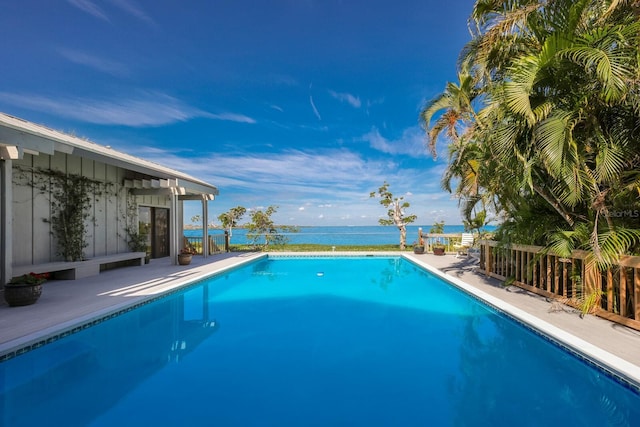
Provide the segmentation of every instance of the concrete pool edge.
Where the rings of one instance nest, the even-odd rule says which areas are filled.
[[[402,254],[403,258],[435,275],[468,294],[482,301],[500,312],[504,313],[533,331],[549,339],[589,363],[611,375],[640,394],[640,367],[625,360],[603,349],[553,325],[521,309],[510,304],[434,267],[425,262],[409,256]]]

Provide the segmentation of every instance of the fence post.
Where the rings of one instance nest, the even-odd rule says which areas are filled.
[[[626,267],[620,265],[619,274],[619,306],[618,311],[621,316],[626,317],[627,315],[627,303],[626,299],[627,293],[627,284]]]
[[[488,277],[489,276],[491,272],[491,247],[487,241],[486,240],[483,244],[483,245],[485,249],[484,253],[485,257],[485,273]]]
[[[590,295],[594,292],[598,293],[598,306],[600,309],[600,300],[601,284],[602,276],[599,270],[594,262],[584,262],[584,276],[583,293],[585,296]]]
[[[228,252],[230,251],[230,241],[229,234],[228,230],[225,230],[224,234],[225,238],[225,251]]]
[[[634,301],[635,305],[634,310],[634,319],[640,322],[640,277],[638,269],[634,269]]]

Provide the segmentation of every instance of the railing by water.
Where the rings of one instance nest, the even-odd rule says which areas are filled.
[[[594,314],[640,331],[640,256],[623,256],[615,267],[603,272],[598,270],[595,265],[585,262],[587,253],[583,251],[574,251],[570,257],[562,257],[549,253],[544,253],[542,247],[525,245],[512,245],[508,247],[501,247],[497,241],[483,240],[479,242],[480,248],[480,267],[487,275],[502,280],[509,280],[515,285],[534,293],[556,299],[574,306],[577,299],[595,295]]]
[[[455,245],[461,243],[461,233],[453,233],[430,234],[425,233],[423,236],[426,250],[432,251],[435,244],[444,245],[446,253],[455,253],[456,250]],[[371,232],[363,235],[356,233],[343,233],[341,234],[331,234],[333,237],[330,244],[341,245],[369,245],[374,246],[381,243],[372,243],[367,241],[367,237],[371,237]],[[185,242],[195,248],[198,254],[202,253],[202,235],[192,236],[184,235]],[[227,250],[228,241],[224,241],[225,236],[223,233],[210,235],[209,238],[216,238],[214,242],[221,250],[212,253],[222,252]],[[413,238],[409,234],[407,237],[407,248],[410,248],[417,243],[417,239]],[[284,235],[288,237],[294,237],[305,236],[295,233],[279,233],[279,235]],[[209,247],[214,247],[210,240]],[[250,246],[253,244],[248,242],[245,244]]]
[[[456,250],[455,245],[460,244],[461,240],[461,234],[444,234],[424,233],[423,237],[425,244],[425,249],[428,251],[433,251],[434,245],[443,245],[446,253],[454,253]]]
[[[209,240],[208,244],[209,254],[210,255],[222,253],[228,251],[228,240],[225,234],[215,234],[208,236]],[[197,254],[202,255],[203,253],[203,236],[184,236],[185,242],[195,250]]]

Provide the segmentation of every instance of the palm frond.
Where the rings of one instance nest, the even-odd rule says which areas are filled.
[[[631,47],[628,39],[637,38],[637,33],[640,29],[637,24],[628,26],[616,26],[595,28],[588,32],[582,34],[576,40],[574,46],[564,49],[559,55],[581,65],[587,74],[593,73],[602,86],[601,95],[605,101],[609,103],[620,100],[627,91],[627,83],[635,78],[633,64],[637,64],[637,50]]]
[[[624,172],[627,162],[626,158],[628,153],[621,145],[608,144],[606,142],[600,146],[596,158],[596,162],[594,174],[597,182],[610,182],[619,179],[621,174]]]
[[[613,266],[618,262],[621,255],[627,253],[631,247],[640,242],[640,229],[624,228],[620,227],[614,230],[609,229],[603,232],[598,233],[596,238],[600,249],[599,254],[594,259],[599,268],[604,270]]]
[[[540,155],[542,160],[546,165],[551,176],[557,178],[561,176],[567,167],[572,167],[577,164],[577,160],[576,145],[572,138],[571,131],[573,123],[573,113],[565,111],[557,110],[554,113],[538,124],[535,128],[533,136],[534,144],[540,148]]]
[[[530,96],[538,73],[540,69],[540,63],[539,58],[532,56],[525,56],[518,59],[514,65],[509,70],[509,80],[504,83],[504,101],[513,113],[521,115],[526,118],[532,126],[535,122],[535,114],[533,113],[530,101]]]

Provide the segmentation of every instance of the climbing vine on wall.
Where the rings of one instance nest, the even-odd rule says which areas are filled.
[[[52,211],[51,220],[52,231],[58,240],[58,252],[66,261],[76,261],[84,258],[84,248],[88,246],[86,239],[87,228],[85,220],[89,218],[89,210],[91,206],[91,198],[94,182],[85,177],[79,175],[67,174],[52,170],[47,172],[51,178],[51,205]]]
[[[56,237],[58,254],[68,261],[76,261],[84,259],[84,249],[88,246],[87,239],[87,220],[95,220],[91,214],[92,201],[101,195],[113,191],[113,184],[97,181],[81,175],[41,168],[31,169],[24,168],[19,170],[20,183],[29,185],[38,190],[50,199],[51,217],[43,221],[51,223],[51,232]]]
[[[127,211],[121,214],[125,225],[125,231],[127,235],[128,244],[131,250],[135,252],[148,252],[148,237],[149,231],[146,226],[140,224],[138,214],[139,206],[135,196],[130,193],[127,193],[125,207]]]

